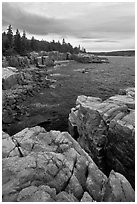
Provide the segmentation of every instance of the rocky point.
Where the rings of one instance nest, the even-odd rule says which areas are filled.
[[[113,96],[104,101],[96,97],[78,96],[76,103],[76,107],[71,109],[69,116],[69,130],[70,134],[67,132],[53,131],[47,132],[44,128],[37,126],[25,129],[15,134],[7,134],[12,124],[17,124],[25,119],[28,113],[27,107],[24,105],[26,100],[40,91],[41,88],[48,88],[54,84],[55,80],[50,79],[47,70],[46,63],[51,63],[48,57],[37,56],[38,67],[33,66],[36,57],[31,56],[30,59],[23,57],[10,57],[10,64],[17,64],[19,68],[10,67],[6,60],[4,62],[2,86],[3,84],[2,111],[3,128],[2,139],[2,198],[3,202],[93,202],[135,202],[135,196],[134,188],[135,178],[135,89],[131,88],[120,90],[119,95]],[[64,55],[59,55],[55,52],[53,57],[64,59]],[[38,103],[34,105],[39,108],[47,105]]]

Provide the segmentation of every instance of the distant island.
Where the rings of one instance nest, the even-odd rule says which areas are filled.
[[[89,52],[87,53],[97,55],[106,56],[135,56],[135,50],[126,50],[124,51],[118,51],[104,52]]]

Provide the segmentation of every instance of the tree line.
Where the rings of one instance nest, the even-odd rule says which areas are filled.
[[[86,52],[86,51],[83,47],[81,51],[80,45],[79,47],[73,47],[70,43],[66,43],[64,38],[62,41],[62,43],[53,41],[52,42],[44,41],[46,40],[41,40],[41,41],[34,38],[34,36],[33,35],[31,39],[27,39],[26,34],[26,33],[24,30],[22,36],[21,35],[19,29],[17,29],[15,34],[13,34],[12,26],[10,25],[9,24],[7,31],[2,33],[2,54],[5,56],[17,55],[18,54],[22,56],[24,56],[33,51],[39,52],[40,51],[48,51],[46,52],[53,51],[58,51],[64,53],[69,52],[72,54],[76,54],[80,52]]]

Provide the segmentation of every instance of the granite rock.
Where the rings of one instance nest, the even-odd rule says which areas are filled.
[[[122,95],[118,95],[111,97],[103,102],[100,98],[83,96],[83,95],[78,97],[76,103],[76,107],[71,109],[71,113],[69,115],[69,126],[70,134],[77,140],[80,145],[92,158],[101,170],[107,175],[113,169],[118,172],[123,174],[129,180],[133,187],[135,182],[135,92],[134,88],[128,88],[124,90]]]
[[[44,128],[43,128],[37,126],[32,128],[27,128],[16,134],[11,137],[4,133],[3,134],[3,140],[8,140],[4,144],[3,153],[4,156],[2,161],[3,177],[2,184],[3,202],[53,202],[75,202],[83,200],[88,200],[101,201],[104,199],[104,195],[111,197],[106,191],[107,187],[108,179],[103,172],[101,172],[91,158],[69,134],[70,133],[55,131],[46,132]],[[129,187],[130,197],[128,195],[128,200],[133,200],[134,195],[134,191],[127,180],[127,190]]]

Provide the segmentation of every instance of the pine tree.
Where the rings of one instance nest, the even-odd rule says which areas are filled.
[[[29,53],[27,52],[35,51],[39,52],[40,51],[48,51],[46,52],[53,51],[53,50],[65,53],[69,52],[72,53],[78,53],[81,51],[80,46],[78,47],[73,47],[70,43],[66,43],[64,38],[62,39],[62,43],[53,41],[52,42],[48,42],[44,40],[41,41],[34,39],[34,37],[31,38],[31,40],[27,39],[25,31],[23,31],[23,34],[21,38],[20,33],[18,29],[16,30],[16,34],[13,36],[12,26],[10,24],[7,30],[7,33],[3,32],[2,35],[2,54],[9,56],[12,55],[16,55],[17,53],[21,55],[26,55]],[[86,51],[83,47],[83,52],[87,52]]]
[[[19,30],[17,29],[16,33],[14,37],[14,47],[15,51],[19,54],[21,53],[21,39]]]
[[[80,45],[79,44],[79,46],[78,48],[80,53],[81,49]]]
[[[13,35],[12,26],[10,24],[7,30],[9,30],[7,32],[8,44],[9,46],[7,47],[12,48],[13,46]]]
[[[3,32],[2,35],[2,52],[4,55],[6,51],[9,47],[9,43],[6,32]]]
[[[31,50],[34,51],[35,49],[35,41],[34,36],[32,36],[31,41],[30,45],[31,43]]]
[[[23,34],[21,40],[21,55],[26,55],[27,49],[27,40],[25,31],[23,31]]]
[[[63,37],[62,44],[65,44],[65,39]]]
[[[86,53],[86,49],[84,47],[83,52]]]

